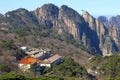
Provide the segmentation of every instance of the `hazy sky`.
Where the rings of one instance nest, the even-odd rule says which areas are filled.
[[[90,14],[95,15],[119,15],[120,13],[120,0],[0,0],[0,13],[4,14],[5,13],[9,11],[14,10],[20,8],[25,8],[29,10],[29,11],[34,10],[39,7],[40,7],[44,4],[48,3],[52,3],[60,7],[60,6],[64,4],[74,9],[80,13],[81,15],[81,10],[85,10],[89,12]]]

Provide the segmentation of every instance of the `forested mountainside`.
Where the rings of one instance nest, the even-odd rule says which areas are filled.
[[[120,46],[119,31],[115,25],[118,25],[118,20],[120,19],[116,18],[115,20],[112,19],[111,18],[109,22],[106,17],[102,16],[97,19],[95,18],[86,11],[83,11],[82,15],[78,13],[78,12],[71,8],[63,4],[60,8],[53,4],[46,4],[41,7],[36,9],[37,10],[29,11],[25,9],[21,8],[20,8],[16,10],[10,11],[4,14],[5,15],[0,14],[0,75],[2,75],[0,79],[10,79],[8,78],[16,79],[16,77],[26,80],[29,79],[34,80],[38,79],[65,80],[77,80],[81,79],[90,80],[100,80],[112,78],[118,79],[120,77],[119,72],[119,54],[115,54],[120,51]],[[37,78],[35,78],[35,74],[37,74],[37,73],[33,71],[32,73],[22,73],[18,68],[18,61],[24,56],[22,51],[18,49],[18,46],[26,46],[38,48],[48,48],[52,50],[52,53],[57,53],[64,57],[64,63],[58,66],[56,66],[51,69],[45,69],[45,71]],[[111,20],[116,21],[109,24]],[[18,74],[23,74],[24,76],[20,75]],[[102,57],[102,56],[106,56],[107,57]],[[100,56],[95,56],[98,55]],[[48,75],[49,72],[49,77]],[[13,75],[15,76],[10,76]],[[27,77],[30,76],[32,77]]]
[[[99,21],[92,16],[86,11],[83,11],[83,14],[81,15],[76,11],[69,7],[65,5],[64,5],[59,8],[56,6],[52,4],[46,4],[41,7],[33,11],[29,11],[21,8],[13,11],[8,12],[2,16],[0,18],[0,26],[2,30],[7,29],[9,29],[9,31],[18,29],[19,28],[26,28],[26,31],[24,30],[26,32],[30,33],[35,34],[36,30],[34,33],[33,29],[40,28],[41,30],[40,32],[38,29],[38,32],[43,33],[43,35],[47,35],[45,33],[42,29],[47,30],[49,37],[50,36],[54,36],[58,35],[60,40],[61,39],[63,41],[67,40],[74,41],[73,43],[75,43],[79,45],[83,45],[90,53],[94,54],[103,55],[107,55],[112,54],[119,51],[120,50],[119,45],[120,47],[119,40],[119,33],[116,27],[112,26],[112,29],[110,29],[106,28],[106,25],[100,21]],[[70,38],[67,38],[68,37]]]

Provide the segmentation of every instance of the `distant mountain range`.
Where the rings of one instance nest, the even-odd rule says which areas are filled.
[[[59,9],[56,5],[52,4],[46,4],[41,7],[36,9],[37,10],[31,11],[29,12],[28,10],[24,9],[21,8],[13,11],[7,12],[5,15],[1,16],[0,17],[0,28],[7,28],[10,30],[14,30],[21,27],[22,28],[24,28],[26,26],[28,28],[27,30],[34,26],[35,28],[50,29],[49,34],[51,34],[53,36],[58,35],[60,40],[64,41],[68,41],[72,43],[71,44],[83,45],[87,50],[89,52],[93,54],[104,55],[102,56],[109,55],[110,55],[116,52],[120,51],[120,45],[119,32],[117,28],[118,26],[118,28],[120,27],[119,24],[119,16],[113,17],[108,21],[107,17],[101,16],[97,19],[96,19],[86,11],[83,11],[83,14],[81,15],[76,11],[69,7],[65,5],[62,5]],[[33,33],[32,31],[31,29],[31,33]],[[115,24],[117,27],[114,26]],[[49,38],[51,38],[50,36]]]
[[[118,16],[113,16],[108,19],[106,16],[100,16],[99,15],[98,20],[103,23],[107,26],[108,26],[108,27],[113,25],[117,27],[119,30],[120,28],[120,15],[116,15]]]

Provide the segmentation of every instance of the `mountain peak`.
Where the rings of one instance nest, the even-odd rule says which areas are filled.
[[[38,19],[39,23],[45,26],[50,26],[50,27],[54,25],[52,24],[54,24],[56,19],[57,19],[59,11],[59,9],[56,5],[52,4],[47,4],[43,5],[41,8],[37,8],[34,12]]]
[[[23,12],[21,13],[30,12],[26,9],[24,8],[20,8],[15,10],[7,12],[6,14],[14,13],[18,13]]]
[[[95,20],[95,18],[86,11],[83,10],[83,11],[82,15],[86,22],[91,21],[89,22],[94,22]]]
[[[23,8],[21,8],[11,11],[8,12],[4,15],[7,16],[9,15],[9,17],[22,16],[27,15],[25,14],[29,14],[29,11]]]
[[[107,22],[108,22],[108,18],[105,16],[99,16],[98,19],[99,21],[104,23]]]
[[[58,9],[59,8],[55,5],[51,3],[47,3],[49,4],[44,4],[41,8],[45,10],[51,9],[49,10],[56,8]]]
[[[83,10],[82,9],[82,14],[85,15],[90,15],[87,11]]]
[[[51,3],[48,3],[41,6],[43,7],[47,6],[48,7],[54,6],[58,7],[56,5]]]
[[[67,5],[63,5],[62,4],[61,9],[67,9],[69,7]]]
[[[31,12],[30,12],[27,10],[22,8],[16,9],[18,10],[11,11],[7,13],[5,13],[9,15],[9,17],[0,17],[0,27],[8,26],[6,27],[13,26],[17,27],[20,26],[30,26],[32,25],[38,27],[36,26],[41,26],[48,27],[56,32],[55,34],[57,34],[57,33],[61,36],[62,40],[65,40],[66,38],[65,37],[70,40],[72,40],[79,44],[84,45],[88,50],[89,48],[91,52],[96,53],[102,55],[104,55],[103,52],[105,53],[109,53],[109,51],[111,52],[120,51],[120,49],[118,50],[119,44],[118,33],[116,29],[112,29],[115,31],[110,31],[113,32],[114,32],[114,35],[110,36],[109,34],[111,34],[110,32],[105,26],[104,24],[96,19],[86,11],[83,10],[83,14],[81,16],[78,12],[71,8],[65,5],[62,5],[60,8],[53,4],[49,3],[50,4],[46,4],[39,8]],[[108,48],[110,43],[112,43],[110,48]],[[108,42],[106,36],[108,36],[109,40]],[[120,19],[119,17],[118,19]],[[54,33],[53,34],[54,36]]]
[[[59,15],[61,15],[69,19],[71,19],[77,22],[84,22],[83,18],[78,12],[71,8],[65,5],[62,5],[59,11]]]

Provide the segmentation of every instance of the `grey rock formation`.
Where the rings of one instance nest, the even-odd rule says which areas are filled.
[[[39,24],[46,26],[52,27],[55,23],[55,21],[56,21],[58,17],[59,9],[58,7],[52,4],[47,4],[43,5],[40,9],[39,7],[36,11],[35,9],[35,14],[39,22]]]
[[[102,19],[99,18],[99,21],[91,16],[88,12],[84,11],[83,14],[83,16],[87,24],[88,22],[90,29],[94,31],[95,32],[94,35],[96,33],[99,40],[96,42],[100,42],[98,43],[99,45],[99,47],[102,52],[102,53],[104,56],[107,55],[111,55],[111,54],[120,50],[119,48],[120,44],[119,45],[120,41],[119,36],[119,32],[115,26],[110,27],[111,26],[106,23],[108,22],[107,19],[108,18],[102,17]],[[96,40],[98,39],[94,37],[95,42]],[[104,27],[107,26],[108,27],[109,26],[109,28]]]
[[[91,53],[101,55],[109,55],[115,52],[116,52],[120,51],[119,47],[120,47],[119,31],[118,30],[114,25],[113,27],[111,22],[111,26],[105,23],[108,23],[108,21],[106,17],[99,17],[99,19],[97,20],[86,11],[83,11],[83,14],[81,15],[76,11],[69,7],[65,5],[64,5],[59,8],[53,4],[46,4],[41,7],[36,9],[35,11],[29,12],[28,10],[22,9],[18,9],[7,13],[2,17],[0,17],[0,27],[6,26],[10,27],[19,26],[32,26],[30,25],[37,27],[39,26],[50,27],[51,30],[53,35],[57,34],[63,37],[67,37],[62,39],[64,42],[64,39],[71,39],[68,41],[72,40],[81,45],[84,45]],[[111,21],[114,20],[112,21],[118,22],[119,18],[119,15],[116,20],[116,18],[112,18]],[[54,31],[58,33],[53,33]],[[110,27],[105,27],[108,26]]]
[[[114,25],[119,28],[117,29],[120,29],[120,15],[116,15],[118,16],[112,17],[109,19],[109,23],[110,25]]]
[[[71,34],[72,34],[72,35],[76,41],[79,41],[81,39],[83,31],[84,31],[84,24],[85,22],[82,16],[77,13],[77,12],[70,8],[64,5],[62,6],[61,7],[59,11],[58,20],[56,21],[56,25],[55,26],[60,28],[61,29],[62,29],[67,32]]]
[[[98,21],[102,22],[106,27],[109,27],[108,21],[109,22],[108,18],[105,16],[99,16],[98,19]]]
[[[5,14],[3,15],[5,16],[0,17],[0,26],[4,26],[2,27],[7,26],[8,28],[8,26],[12,28],[15,27],[16,27],[20,26],[18,27],[23,26],[28,26],[37,25],[38,23],[36,17],[32,14],[33,13],[28,11],[28,10],[21,8],[13,11],[10,11]]]
[[[119,30],[120,28],[120,15],[116,15],[118,16],[113,16],[108,19],[107,17],[103,16],[99,16],[98,19],[100,22],[104,23],[104,25],[108,28],[113,25],[117,27]]]

